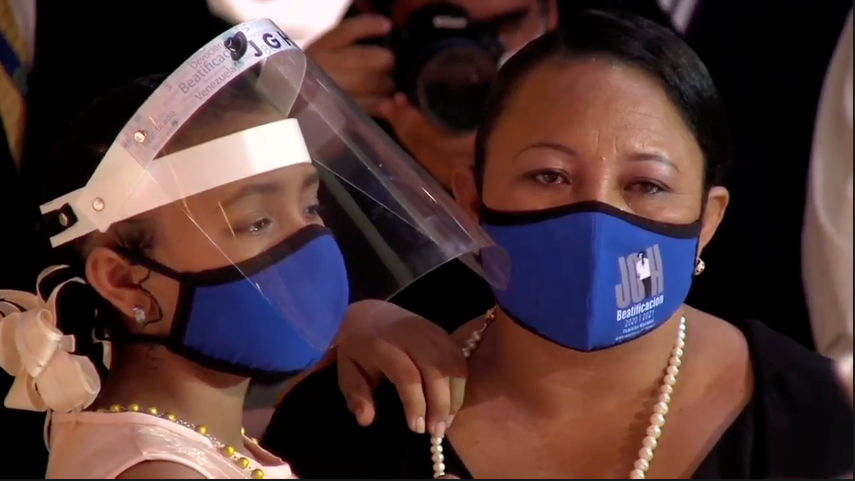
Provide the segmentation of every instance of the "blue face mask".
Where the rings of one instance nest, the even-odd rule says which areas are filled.
[[[290,376],[313,366],[321,359],[337,335],[349,303],[349,285],[343,257],[335,240],[326,228],[313,224],[299,231],[265,253],[236,265],[200,272],[180,273],[155,261],[127,255],[133,261],[180,283],[179,299],[169,337],[161,338],[145,335],[123,336],[121,340],[127,342],[143,342],[163,344],[171,351],[209,368],[223,372],[272,381]]]
[[[483,208],[481,220],[484,228],[509,255],[512,263],[510,282],[506,290],[494,290],[498,305],[515,321],[529,330],[559,345],[581,351],[604,349],[635,339],[655,329],[669,319],[686,299],[692,281],[700,231],[700,221],[686,225],[665,224],[636,216],[599,202],[582,202],[547,210],[527,212],[500,212]]]

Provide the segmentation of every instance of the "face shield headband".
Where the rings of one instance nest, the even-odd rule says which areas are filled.
[[[374,124],[270,21],[258,20],[234,27],[198,51],[160,85],[124,127],[85,186],[40,206],[54,246],[60,246],[161,208],[205,204],[202,209],[183,208],[199,242],[207,240],[206,253],[189,271],[155,263],[149,258],[128,259],[178,281],[183,304],[173,312],[172,323],[186,324],[184,336],[170,329],[166,344],[175,352],[196,359],[224,361],[228,372],[281,374],[308,367],[331,343],[348,303],[363,299],[385,299],[437,266],[460,257],[495,286],[506,281],[507,263],[488,236]],[[272,311],[309,345],[299,359],[242,357],[243,352],[209,348],[204,341],[190,343],[190,330],[206,331],[197,319],[213,317],[205,311],[222,313],[220,335],[240,339],[241,327],[249,328],[265,341],[276,339],[264,329],[277,323]],[[255,215],[214,209],[228,204],[227,199],[248,186],[272,179],[282,184],[288,196],[270,200],[276,235],[248,241],[252,248],[234,240],[231,219]],[[323,218],[305,221],[306,182],[298,180],[308,169],[315,173],[313,201],[325,210]],[[235,272],[235,279],[211,282],[212,265]],[[497,262],[486,270],[471,262],[471,254],[481,254],[482,265],[486,249]],[[291,241],[310,231],[318,234],[298,248]],[[303,302],[322,291],[328,293],[310,306]],[[208,261],[220,252],[228,265]],[[231,297],[230,306],[210,307]],[[252,310],[266,303],[264,316]],[[316,273],[325,281],[309,282]],[[322,222],[330,231],[318,230]],[[251,350],[253,342],[241,341]],[[186,219],[170,220],[183,225]]]
[[[40,206],[52,245],[56,247],[97,231],[106,232],[111,225],[163,206],[241,179],[311,160],[297,120],[285,119],[224,137],[162,157],[157,156],[173,136],[212,95],[243,73],[275,54],[289,49],[300,50],[277,27],[266,19],[235,26],[201,49],[165,80],[131,119],[111,146],[85,186]],[[253,158],[252,162],[232,162],[237,154]]]
[[[287,118],[243,130],[159,157],[175,133],[221,88],[226,88],[230,81],[271,56],[297,47],[269,21],[260,21],[235,27],[204,47],[174,73],[144,103],[107,152],[86,186],[40,207],[50,225],[53,246],[62,245],[97,231],[104,232],[117,223],[220,187],[300,164],[311,164],[312,160],[297,119]],[[162,344],[173,352],[214,370],[255,378],[283,378],[310,367],[320,359],[334,339],[349,303],[349,287],[343,256],[330,231],[319,225],[308,225],[253,258],[201,272],[178,272],[156,261],[127,252],[121,253],[130,261],[179,282],[179,296],[168,337],[113,332],[111,341],[126,343],[142,342]],[[278,284],[280,297],[273,299],[260,288],[265,282]]]

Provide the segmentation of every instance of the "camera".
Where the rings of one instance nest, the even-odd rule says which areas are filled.
[[[393,51],[396,61],[394,76],[398,91],[406,94],[411,104],[417,107],[434,123],[451,131],[466,133],[477,129],[490,87],[497,73],[500,59],[505,50],[500,37],[498,26],[490,22],[473,22],[461,7],[448,3],[429,4],[413,13],[406,24],[393,30],[388,36],[377,43]]]

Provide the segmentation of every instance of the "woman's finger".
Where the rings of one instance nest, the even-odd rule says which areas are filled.
[[[375,415],[375,409],[371,385],[367,374],[354,362],[350,360],[344,359],[338,363],[338,374],[339,386],[346,400],[348,408],[354,415],[361,426],[368,426],[373,422]]]

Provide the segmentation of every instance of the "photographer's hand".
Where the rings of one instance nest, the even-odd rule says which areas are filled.
[[[383,104],[380,109],[380,116],[389,122],[393,128],[399,140],[403,144],[422,166],[426,168],[443,186],[450,188],[451,174],[459,166],[472,166],[474,162],[474,134],[462,135],[444,130],[431,122],[416,108],[411,105],[404,94],[398,93],[393,99]]]
[[[392,74],[394,67],[394,54],[387,49],[378,46],[358,45],[357,42],[386,35],[392,29],[392,24],[387,18],[377,15],[361,15],[344,21],[335,28],[324,35],[306,49],[308,56],[320,67],[371,116],[378,116],[380,104],[390,99],[395,90]]]

